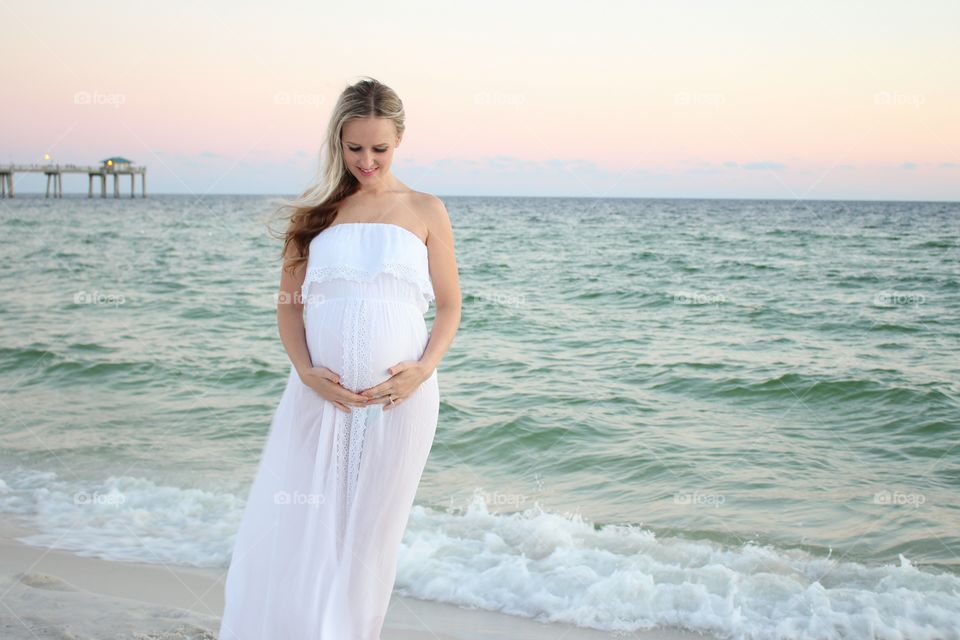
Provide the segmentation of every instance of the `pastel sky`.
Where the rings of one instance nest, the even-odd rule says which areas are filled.
[[[395,158],[394,173],[412,188],[441,195],[492,195],[821,199],[960,200],[960,1],[920,2],[623,1],[347,2],[65,2],[0,0],[0,61],[3,71],[0,164],[38,162],[47,154],[60,163],[92,164],[118,154],[148,166],[148,191],[155,193],[298,193],[311,181],[330,109],[343,87],[368,74],[396,89],[405,103],[408,130]],[[18,192],[43,191],[43,175],[17,175]],[[64,177],[65,193],[85,193],[86,176]]]

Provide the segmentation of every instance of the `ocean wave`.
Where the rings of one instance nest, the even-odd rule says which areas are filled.
[[[859,378],[827,378],[823,376],[794,373],[786,373],[759,380],[750,380],[736,377],[718,378],[682,376],[672,371],[668,378],[652,386],[653,389],[670,392],[693,393],[700,397],[704,395],[725,398],[763,400],[801,398],[805,403],[826,402],[860,402],[883,403],[898,407],[925,407],[938,403],[952,407],[953,401],[950,396],[936,388],[919,388],[881,383],[871,379]]]
[[[663,537],[636,525],[600,524],[583,519],[580,515],[545,512],[539,504],[520,512],[496,513],[488,509],[489,496],[478,490],[465,508],[442,510],[415,504],[402,540],[395,589],[403,595],[608,631],[628,632],[662,626],[680,627],[730,638],[907,637],[914,639],[960,638],[955,612],[960,610],[960,575],[918,567],[901,553],[898,564],[872,566],[797,550],[750,543],[735,547],[707,540]],[[85,483],[59,478],[56,474],[17,467],[0,478],[0,510],[29,519],[38,531],[20,540],[105,559],[226,568],[245,501],[232,492],[160,485],[147,479],[126,476]]]
[[[0,475],[0,512],[20,516],[36,528],[37,532],[19,539],[25,543],[72,551],[79,554],[117,561],[137,561],[151,563],[168,563],[201,567],[224,567],[230,551],[227,542],[239,525],[244,501],[232,493],[159,485],[148,479],[127,476],[109,477],[100,481],[66,481],[53,472],[17,467]]]
[[[629,632],[661,626],[676,626],[726,637],[767,639],[825,637],[863,638],[906,637],[917,639],[960,638],[955,612],[960,610],[960,576],[920,570],[901,554],[899,565],[871,566],[749,543],[735,549],[704,541],[657,537],[646,529],[623,525],[596,526],[577,515],[547,514],[538,507],[508,515],[490,513],[479,495],[463,513],[443,512],[415,505],[405,536],[398,569],[397,590],[404,595],[609,631]]]

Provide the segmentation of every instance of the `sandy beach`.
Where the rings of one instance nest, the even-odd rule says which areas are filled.
[[[0,528],[0,636],[8,640],[80,640],[133,638],[140,640],[215,640],[223,605],[223,572],[178,566],[106,561],[59,550],[42,548],[18,542],[16,538],[30,533],[29,529],[7,517]],[[595,640],[622,635],[557,624],[549,624],[488,611],[470,609],[393,595],[383,633],[383,640],[451,640],[540,639]],[[622,633],[643,640],[679,640],[708,638],[695,633],[670,630]]]

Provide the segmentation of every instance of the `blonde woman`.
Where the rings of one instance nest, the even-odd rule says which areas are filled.
[[[434,196],[412,190],[391,174],[391,163],[404,132],[404,106],[394,90],[368,77],[342,91],[331,116],[319,180],[296,200],[283,204],[292,210],[285,238],[277,313],[280,338],[292,364],[287,386],[277,406],[236,538],[225,586],[225,605],[219,640],[378,640],[394,583],[399,545],[436,429],[439,409],[438,364],[452,342],[460,322],[461,300],[451,223],[443,203]],[[436,317],[429,333],[423,316],[433,301]]]

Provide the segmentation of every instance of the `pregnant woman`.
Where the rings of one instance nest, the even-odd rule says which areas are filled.
[[[439,403],[437,366],[453,340],[460,323],[460,294],[451,223],[443,203],[436,197],[411,190],[390,173],[392,157],[405,129],[401,99],[388,87],[368,77],[344,90],[333,109],[325,143],[326,156],[318,182],[286,206],[293,209],[286,234],[277,315],[280,338],[292,364],[288,382],[275,412],[234,545],[225,587],[225,606],[219,640],[379,640],[394,583],[399,546],[437,426]],[[423,316],[433,300],[436,316],[429,334]]]

